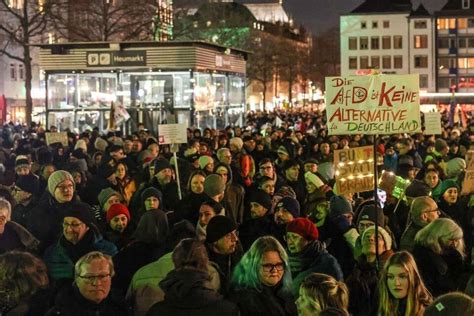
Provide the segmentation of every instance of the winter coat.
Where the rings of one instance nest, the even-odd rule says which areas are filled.
[[[289,264],[293,279],[292,290],[293,295],[297,297],[299,292],[299,288],[301,284],[308,275],[312,273],[321,273],[333,276],[337,280],[343,280],[343,274],[339,265],[335,257],[328,253],[323,243],[317,240],[315,240],[308,244],[301,252],[293,254],[288,251]]]
[[[33,235],[22,226],[12,221],[10,221],[5,224],[4,232],[0,236],[0,254],[12,250],[27,251],[35,253],[38,250],[39,242]]]
[[[30,215],[30,211],[35,208],[38,203],[37,199],[33,197],[29,202],[27,205],[26,205],[19,203],[15,205],[12,209],[11,220],[23,226],[23,227],[27,227],[28,222],[28,218]]]
[[[75,245],[66,240],[64,236],[63,236],[53,245],[48,248],[45,253],[43,258],[48,269],[50,277],[54,280],[72,280],[74,277],[74,265],[82,256],[92,251],[99,251],[110,256],[114,256],[117,252],[117,249],[115,245],[103,239],[102,237],[95,228],[91,227],[80,241]]]
[[[442,255],[437,254],[427,247],[415,245],[413,252],[414,257],[425,285],[434,297],[450,292],[462,290],[465,288],[465,283],[469,277],[465,268],[462,256],[454,249]]]
[[[367,315],[376,309],[376,294],[379,277],[375,263],[368,263],[365,256],[363,254],[359,259],[352,272],[347,278],[345,282],[349,290],[349,297],[351,298],[349,304],[349,312],[356,316],[365,316]],[[379,266],[383,267],[385,263],[393,253],[392,249],[382,253],[379,257]]]
[[[404,250],[408,251],[412,253],[415,246],[415,237],[419,230],[420,230],[424,227],[422,227],[418,225],[413,222],[411,222],[406,229],[403,234],[400,241],[400,250]]]
[[[228,298],[237,305],[240,311],[240,316],[254,316],[258,315],[263,316],[294,316],[298,315],[295,304],[295,299],[291,293],[287,293],[279,285],[272,287],[262,286],[261,290],[250,288],[232,289]]]
[[[226,301],[211,287],[209,274],[205,271],[201,271],[188,268],[171,271],[163,281],[159,284],[165,294],[165,300],[152,306],[146,315],[168,316],[198,316],[202,315],[204,316],[239,315],[237,307],[230,302]]]
[[[226,168],[228,172],[228,178],[226,186],[224,193],[224,198],[221,203],[225,210],[227,217],[233,220],[233,222],[239,225],[243,222],[244,216],[244,202],[245,192],[244,188],[240,185],[233,182],[232,169],[227,165],[223,163],[220,163],[215,166],[214,170],[222,166]]]
[[[174,264],[172,260],[172,252],[169,252],[156,261],[149,264],[139,269],[134,275],[127,292],[127,300],[133,307],[134,315],[137,316],[145,315],[148,310],[156,303],[164,300],[164,291],[159,287],[159,283],[174,269]],[[220,277],[215,267],[211,263],[208,267],[208,272],[210,276],[211,288],[218,292],[220,288]]]
[[[70,203],[74,203],[75,197],[71,202],[63,203],[58,203],[54,197],[50,193],[46,191],[40,199],[37,206],[30,211],[27,220],[27,230],[31,232],[40,242],[40,253],[41,253],[58,239],[62,232],[63,208]]]
[[[236,250],[230,255],[224,255],[216,253],[209,244],[205,244],[208,252],[209,261],[216,267],[220,277],[221,283],[221,293],[226,293],[230,284],[230,279],[233,271],[235,267],[243,256],[243,250],[241,244],[237,242]]]
[[[117,294],[112,291],[109,294],[107,298],[98,304],[90,301],[83,297],[76,285],[71,286],[73,287],[64,287],[59,293],[56,298],[54,307],[49,310],[46,316],[62,315],[67,316],[126,316],[130,314],[125,304],[123,299]]]
[[[205,193],[198,194],[191,191],[186,194],[182,200],[180,201],[180,205],[179,209],[180,217],[189,221],[194,225],[196,225],[199,219],[199,210],[201,205],[208,199],[209,199]]]
[[[248,250],[255,240],[262,236],[273,235],[274,230],[276,225],[274,224],[273,214],[267,214],[260,218],[251,219],[247,220],[238,228],[239,232],[239,240],[241,241],[244,251]]]
[[[28,316],[43,316],[47,312],[51,305],[52,296],[52,292],[48,289],[39,289],[33,294],[27,298],[22,298],[21,301],[15,301],[18,297],[13,293],[9,294],[9,290],[0,289],[0,315],[7,316],[17,316],[21,315]],[[16,292],[16,289],[11,290]]]

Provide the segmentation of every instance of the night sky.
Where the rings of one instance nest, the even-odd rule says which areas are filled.
[[[310,30],[315,35],[331,27],[339,25],[339,16],[349,12],[360,4],[364,2],[363,0],[284,0],[284,5],[288,13],[292,15],[296,23],[302,24]],[[419,3],[423,3],[430,12],[440,9],[448,0],[411,0],[415,8],[417,7]]]

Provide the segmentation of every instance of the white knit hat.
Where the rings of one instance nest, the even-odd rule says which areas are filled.
[[[378,227],[378,232],[382,237],[384,241],[386,248],[386,250],[390,250],[392,247],[392,239],[390,236],[390,235],[383,227],[379,226]],[[370,233],[375,233],[375,225],[367,228],[362,235],[361,240],[365,240],[363,239]]]

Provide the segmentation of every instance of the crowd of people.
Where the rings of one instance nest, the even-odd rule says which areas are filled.
[[[228,127],[222,130],[187,128],[188,143],[180,145],[176,160],[168,145],[159,145],[156,138],[142,125],[131,135],[114,132],[101,133],[96,129],[78,134],[68,131],[67,145],[60,143],[46,144],[45,132],[57,132],[55,127],[3,125],[0,142],[0,315],[263,315],[267,316],[308,315],[474,315],[474,257],[473,252],[474,196],[463,192],[466,157],[474,142],[474,122],[467,127],[443,125],[443,135],[401,134],[376,137],[365,135],[329,136],[322,114],[296,111],[274,113],[248,113],[245,127]],[[389,171],[409,182],[403,193],[385,192],[386,200],[374,195],[377,191],[341,193],[335,186],[334,150],[374,145],[378,171]]]

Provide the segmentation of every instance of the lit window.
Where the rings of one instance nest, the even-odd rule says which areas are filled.
[[[427,35],[415,35],[414,38],[414,47],[417,48],[427,48],[428,44],[427,46],[428,39]]]

